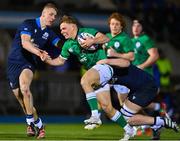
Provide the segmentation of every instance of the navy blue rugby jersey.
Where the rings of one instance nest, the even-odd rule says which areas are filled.
[[[150,84],[152,86],[153,84],[155,88],[156,87],[155,80],[151,75],[144,71],[140,69],[133,65],[128,66],[130,67],[124,68],[123,68],[112,66],[114,73],[113,78],[118,79],[115,82],[115,84],[119,84],[127,86],[131,91],[137,91],[135,90],[140,89]]]
[[[55,46],[57,46],[57,44],[60,40],[60,38],[48,27],[44,29],[41,29],[40,20],[40,18],[35,18],[37,19],[29,19],[24,21],[17,30],[16,33],[15,37],[12,44],[11,50],[9,54],[8,61],[11,62],[15,63],[20,64],[27,62],[32,63],[30,64],[36,65],[38,60],[39,60],[39,57],[31,53],[22,47],[21,40],[21,35],[24,34],[30,35],[32,43],[34,43],[36,47],[41,49],[44,50],[45,50],[46,47],[52,48]]]

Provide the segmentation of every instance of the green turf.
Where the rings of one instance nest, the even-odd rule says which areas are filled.
[[[43,140],[118,140],[123,137],[123,130],[116,125],[114,124],[104,124],[100,127],[92,131],[88,131],[83,129],[84,124],[47,124],[46,127],[46,138]],[[25,133],[26,129],[25,130],[26,126],[23,124],[0,124],[0,140],[33,140],[36,138],[34,137],[27,137]],[[180,133],[176,133],[172,130],[163,129],[162,131],[161,138],[163,140],[180,140]],[[132,139],[135,140],[133,139],[139,140],[146,139],[150,139],[150,137],[144,136],[140,137],[136,137]]]

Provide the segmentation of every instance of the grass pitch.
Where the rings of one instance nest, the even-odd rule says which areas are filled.
[[[115,124],[104,124],[100,127],[94,130],[90,131],[84,130],[84,125],[82,124],[60,124],[56,123],[58,124],[47,124],[46,127],[46,138],[42,140],[118,140],[123,137],[123,130]],[[24,124],[0,124],[0,140],[36,140],[36,138],[34,137],[27,137],[26,134],[26,125]],[[163,129],[162,132],[161,136],[161,140],[180,140],[180,133],[176,133],[172,130]],[[151,137],[145,136],[146,135],[140,137],[136,137],[131,140],[150,140]]]

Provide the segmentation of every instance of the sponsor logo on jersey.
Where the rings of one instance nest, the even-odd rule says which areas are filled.
[[[120,42],[116,41],[114,44],[114,46],[116,49],[120,47]]]
[[[86,59],[88,58],[84,57],[80,59],[80,62],[86,62],[88,60]]]
[[[43,39],[47,40],[48,36],[49,38],[49,33],[45,32],[42,37]]]
[[[137,49],[138,48],[142,45],[140,44],[142,43],[138,42],[135,44]]]
[[[81,57],[80,62],[86,62],[87,60],[86,56],[83,54],[79,57]]]

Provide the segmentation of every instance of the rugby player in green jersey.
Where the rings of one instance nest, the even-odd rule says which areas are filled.
[[[132,42],[130,37],[124,32],[124,29],[126,25],[124,18],[121,14],[114,12],[116,13],[112,13],[108,19],[108,24],[110,29],[110,33],[105,34],[110,38],[110,40],[109,42],[104,45],[106,46],[104,46],[107,51],[107,54],[108,58],[113,57],[117,57],[124,58],[130,61],[133,61],[134,59],[134,46],[133,42]],[[127,96],[128,92],[129,94],[129,90],[126,86],[118,85],[113,85],[114,88],[118,95],[118,98],[121,105]]]
[[[157,60],[159,57],[158,50],[155,46],[154,41],[147,35],[143,33],[143,28],[141,22],[142,21],[135,20],[133,21],[132,30],[133,36],[132,40],[135,45],[134,51],[135,53],[135,58],[133,62],[133,64],[137,66],[137,67],[146,71],[152,75],[153,75],[152,66]]]
[[[148,35],[144,33],[143,26],[143,22],[137,19],[133,21],[132,30],[133,37],[132,40],[135,45],[134,51],[135,55],[135,58],[133,62],[134,65],[152,75],[153,75],[153,67],[151,67],[155,64],[159,57],[158,49],[155,47],[155,43],[154,42]],[[164,103],[161,103],[153,102],[146,108],[156,111],[162,111],[163,115],[164,115],[166,107]],[[155,132],[153,132],[153,138],[151,139],[159,139],[160,137],[158,132],[157,136]],[[145,131],[148,131],[148,128],[145,126],[141,126],[143,133],[144,132],[147,134],[150,134],[145,132]],[[142,132],[138,132],[141,130],[138,130],[137,134],[141,135],[142,133]]]
[[[106,59],[106,54],[104,50],[100,47],[100,44],[103,44],[109,41],[109,38],[103,34],[94,29],[90,28],[78,28],[77,23],[72,17],[68,16],[63,16],[60,23],[60,29],[62,34],[67,40],[64,44],[62,48],[62,50],[60,56],[52,60],[50,59],[46,60],[47,63],[51,65],[63,65],[65,61],[69,58],[70,54],[74,54],[78,59],[85,67],[87,69],[89,69],[96,64],[99,60]],[[119,111],[113,108],[112,105],[110,97],[110,91],[109,84],[105,84],[104,87],[98,89],[94,92],[90,92],[86,91],[86,99],[88,103],[91,110],[91,115],[90,119],[86,120],[86,124],[89,126],[85,126],[85,129],[93,129],[97,127],[102,124],[102,123],[99,117],[98,108],[98,101],[102,108],[106,113],[111,120],[117,123],[122,127],[129,136],[134,136],[134,130],[126,121]],[[84,79],[81,79],[81,84],[84,90],[84,86],[86,86],[87,81],[84,81]],[[82,78],[92,77],[87,75]]]

